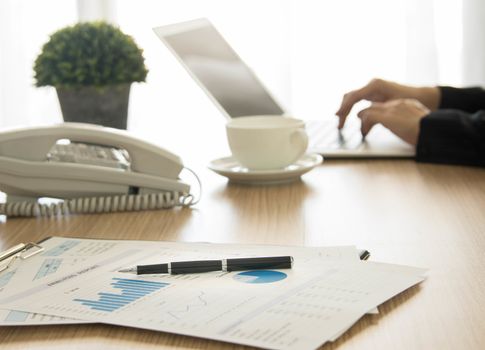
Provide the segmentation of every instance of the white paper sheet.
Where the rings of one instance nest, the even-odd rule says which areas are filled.
[[[164,243],[153,250],[148,244],[140,250],[137,244],[119,246],[115,254],[104,254],[104,259],[81,265],[69,274],[47,277],[44,282],[17,293],[12,293],[0,300],[0,305],[10,309],[58,316],[183,334],[273,349],[313,349],[332,339],[356,321],[369,310],[422,280],[423,269],[365,262],[330,257],[341,256],[347,249],[335,249],[336,255],[317,248],[273,247],[176,243]],[[259,256],[263,255],[294,255],[295,264],[291,270],[259,271],[236,273],[213,273],[171,276],[137,276],[117,273],[117,269],[140,263],[241,256]],[[350,248],[349,253],[355,255],[355,248]]]
[[[103,258],[104,254],[111,254],[111,251],[118,246],[119,242],[113,241],[82,240],[69,238],[54,237],[42,243],[44,250],[41,254],[36,255],[24,261],[18,259],[6,270],[0,273],[0,298],[8,295],[12,292],[29,288],[41,284],[46,277],[67,273],[75,267],[88,261],[91,262]],[[87,323],[88,321],[77,320],[60,317],[10,310],[0,309],[0,326],[38,325],[53,324]]]
[[[176,243],[166,242],[84,239],[53,237],[41,243],[45,250],[42,254],[34,256],[27,261],[16,261],[11,267],[0,274],[0,298],[4,298],[19,290],[26,290],[44,282],[44,278],[67,274],[73,271],[74,266],[88,265],[125,250],[127,246],[135,246],[141,249],[166,249]],[[92,321],[87,321],[14,310],[0,309],[0,326],[42,325],[55,324],[89,323]],[[353,259],[355,250],[353,246],[342,246],[340,247],[319,247],[313,248],[291,247],[293,252],[300,251],[301,259],[313,258],[326,260],[331,259]],[[233,251],[239,249],[241,255],[260,252],[267,246],[244,245],[213,245],[209,243],[190,243],[191,247],[187,249],[189,254],[199,251],[201,246],[205,250],[208,246],[213,246],[214,251],[218,251],[222,254],[228,249]],[[268,246],[267,247],[283,253],[287,251],[290,247],[282,246]],[[186,247],[183,243],[181,248]]]

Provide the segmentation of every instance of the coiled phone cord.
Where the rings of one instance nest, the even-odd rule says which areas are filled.
[[[104,213],[130,211],[163,209],[178,206],[188,206],[192,204],[188,198],[189,195],[183,194],[179,192],[162,192],[139,195],[119,195],[100,197],[85,197],[65,200],[59,203],[54,203],[46,204],[28,201],[16,202],[9,202],[0,204],[0,214],[6,215],[11,217],[16,216],[44,216],[65,215],[71,213]]]
[[[196,200],[192,194],[172,191],[144,194],[134,194],[118,195],[99,197],[84,197],[71,199],[67,199],[58,203],[45,204],[32,201],[25,201],[0,203],[0,215],[5,215],[11,217],[52,216],[79,213],[104,213],[147,210],[165,209],[175,207],[189,207],[199,202],[202,194],[202,186],[199,178],[193,170],[184,167],[193,174],[197,181],[199,186],[199,195]]]

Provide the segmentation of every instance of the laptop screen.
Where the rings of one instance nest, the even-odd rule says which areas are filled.
[[[242,116],[261,115],[265,114],[274,115],[282,115],[284,112],[249,68],[241,59],[209,21],[205,18],[162,27],[154,28],[156,34],[178,58],[189,72],[224,113],[227,117],[234,118]]]

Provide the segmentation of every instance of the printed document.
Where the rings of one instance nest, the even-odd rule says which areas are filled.
[[[68,273],[76,266],[80,266],[86,262],[93,263],[103,258],[107,255],[114,254],[128,244],[147,249],[156,249],[160,244],[165,247],[164,243],[152,241],[135,241],[83,239],[53,237],[42,243],[44,250],[42,254],[34,256],[24,263],[17,260],[10,268],[0,273],[0,298],[7,296],[9,292],[27,289],[44,282],[45,278]],[[15,310],[0,309],[0,326],[38,325],[84,323],[89,323],[90,321],[27,312]],[[312,255],[318,259],[347,259],[354,260],[358,259],[355,247],[349,246],[340,247],[319,247],[315,248],[291,247],[291,254],[299,254],[306,259]],[[249,250],[256,254],[266,249],[276,249],[284,253],[288,247],[278,246],[229,245],[215,245],[214,249],[231,248],[228,250],[234,250],[238,248]],[[211,245],[206,243],[192,244],[192,250],[197,250],[200,245],[205,246]]]
[[[219,340],[271,349],[314,349],[338,336],[368,311],[406,289],[422,281],[425,270],[411,267],[366,262],[340,258],[346,250],[338,248],[332,252],[326,249],[277,246],[256,246],[158,242],[154,246],[148,242],[112,241],[120,243],[109,249],[109,253],[100,254],[86,260],[64,273],[44,277],[40,283],[0,295],[0,306],[10,310],[156,330]],[[293,269],[277,270],[257,270],[225,273],[220,272],[186,275],[135,275],[119,273],[119,269],[135,265],[175,261],[261,256],[292,255],[295,260]],[[355,248],[350,247],[348,254],[355,254]]]

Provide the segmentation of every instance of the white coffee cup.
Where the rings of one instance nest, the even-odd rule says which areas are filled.
[[[301,157],[306,151],[308,144],[308,139],[305,129],[304,121],[288,117],[263,115],[258,116],[238,117],[233,119],[226,124],[227,138],[233,157],[242,165],[252,170],[282,169],[291,164]]]

